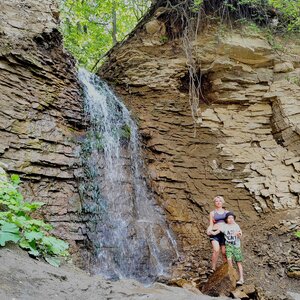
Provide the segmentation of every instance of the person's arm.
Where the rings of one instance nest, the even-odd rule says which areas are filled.
[[[216,235],[220,233],[222,231],[219,229],[215,229],[211,231],[211,235]]]
[[[212,234],[212,231],[214,223],[213,220],[214,220],[213,217],[214,212],[212,212],[214,211],[210,212],[209,217],[209,225],[207,229],[207,234],[210,235]]]
[[[242,236],[242,232],[239,226],[240,225],[236,225],[238,226],[238,230],[236,234],[237,237],[241,238]]]

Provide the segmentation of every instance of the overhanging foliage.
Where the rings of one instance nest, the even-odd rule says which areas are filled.
[[[90,70],[95,69],[96,64],[98,64],[109,49],[131,32],[137,23],[145,14],[152,3],[152,8],[150,14],[160,7],[164,7],[171,10],[173,14],[177,14],[176,18],[181,20],[182,27],[193,24],[187,19],[195,18],[202,19],[206,17],[217,19],[222,22],[244,20],[249,20],[261,26],[266,26],[272,29],[272,32],[292,32],[299,31],[300,27],[300,0],[155,0],[64,0],[60,0],[61,8],[62,30],[66,47],[77,59],[80,65],[85,67]]]
[[[94,67],[98,60],[116,43],[122,40],[134,27],[150,6],[150,0],[61,0],[60,1],[62,25],[61,27],[66,48],[76,57],[80,65],[84,66],[90,70]]]

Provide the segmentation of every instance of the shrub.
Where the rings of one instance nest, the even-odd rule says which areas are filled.
[[[23,200],[23,197],[18,190],[20,179],[18,175],[12,175],[10,181],[6,180],[0,180],[0,246],[5,246],[7,242],[17,243],[21,248],[26,249],[31,256],[38,257],[42,257],[49,263],[54,266],[60,266],[60,257],[67,257],[69,244],[62,240],[54,237],[49,234],[49,232],[53,227],[42,220],[32,218],[30,214],[44,205],[42,202],[27,202]]]

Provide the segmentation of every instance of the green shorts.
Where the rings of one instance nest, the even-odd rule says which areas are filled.
[[[233,259],[237,262],[239,262],[243,261],[243,259],[242,252],[240,247],[235,247],[235,246],[230,244],[226,244],[226,255],[227,259]]]

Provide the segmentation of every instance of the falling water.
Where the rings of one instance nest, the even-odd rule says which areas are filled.
[[[85,182],[81,189],[84,200],[84,212],[88,217],[88,238],[92,244],[93,252],[91,264],[91,271],[96,274],[102,274],[109,278],[115,279],[122,278],[134,278],[144,282],[151,281],[160,275],[165,275],[172,261],[178,254],[176,248],[176,243],[167,227],[162,211],[156,204],[143,176],[143,164],[140,152],[137,127],[123,103],[115,96],[105,83],[95,76],[82,69],[79,73],[79,78],[83,86],[85,102],[85,111],[90,127],[83,146],[82,156],[85,172]]]

